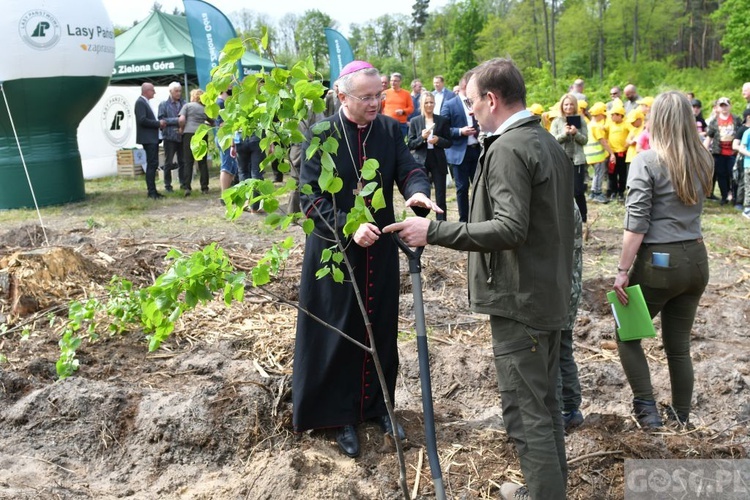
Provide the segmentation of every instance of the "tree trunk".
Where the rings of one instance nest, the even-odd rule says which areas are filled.
[[[540,47],[538,29],[538,23],[536,7],[536,0],[532,0],[532,18],[534,34],[534,39],[536,54],[536,64],[537,68],[542,68],[541,60]]]
[[[553,79],[557,79],[556,68],[556,44],[555,35],[556,13],[556,0],[552,0],[551,4],[551,58]]]
[[[599,0],[599,48],[598,53],[599,77],[599,81],[604,80],[604,2],[607,0]]]
[[[635,0],[634,13],[633,22],[634,20],[633,35],[633,46],[632,61],[634,64],[637,62],[638,44],[638,10],[639,5],[638,0]]]
[[[550,39],[549,35],[550,31],[548,14],[546,0],[542,0],[542,5],[544,21],[545,38],[546,52],[546,60],[551,63],[552,61],[550,50]]]

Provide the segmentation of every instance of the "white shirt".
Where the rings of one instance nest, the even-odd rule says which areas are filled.
[[[533,115],[528,110],[524,109],[524,110],[519,111],[512,115],[504,122],[500,126],[492,135],[499,135],[512,125],[517,122]]]
[[[466,104],[466,96],[458,94],[460,99],[461,99],[466,117],[468,126],[473,126],[473,114],[468,108]],[[478,139],[473,135],[467,136],[467,145],[471,145],[478,144]]]
[[[441,92],[434,92],[435,106],[434,111],[436,114],[440,114],[441,109],[444,97],[444,94]]]

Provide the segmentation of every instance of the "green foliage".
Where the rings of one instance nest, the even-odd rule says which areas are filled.
[[[294,245],[294,241],[292,237],[287,237],[283,242],[274,244],[259,261],[252,271],[252,283],[255,288],[269,283],[272,275],[276,275],[280,270],[288,258],[291,249]]]
[[[93,342],[98,340],[97,328],[99,324],[98,317],[107,318],[109,335],[119,334],[137,327],[142,327],[147,335],[150,351],[157,349],[173,330],[175,323],[185,311],[195,308],[198,304],[213,300],[216,293],[221,292],[227,306],[232,300],[241,301],[244,296],[245,274],[236,272],[223,249],[212,243],[203,249],[190,255],[185,255],[173,248],[166,257],[173,261],[164,274],[160,275],[152,286],[139,290],[134,290],[132,282],[116,276],[112,278],[108,287],[107,300],[103,301],[94,298],[83,301],[74,301],[69,304],[68,320],[59,342],[60,356],[56,364],[57,375],[63,379],[75,373],[80,365],[75,354],[84,339]]]
[[[60,350],[60,356],[56,363],[56,371],[60,379],[64,379],[74,374],[78,369],[79,365],[79,361],[76,357],[76,351],[80,346],[82,341],[81,337],[76,335],[71,329],[66,329],[63,334],[59,342]]]
[[[478,36],[482,30],[486,19],[485,14],[481,9],[480,0],[466,0],[458,3],[458,14],[450,29],[450,32],[454,42],[450,51],[449,62],[449,69],[446,76],[452,81],[459,81],[464,73],[475,66],[477,62],[474,52],[476,48]]]
[[[322,71],[327,64],[328,58],[328,51],[325,37],[324,28],[329,27],[335,28],[336,24],[331,17],[316,9],[306,10],[304,14],[299,20],[297,26],[296,35],[300,53],[311,57],[315,67]]]
[[[245,273],[236,273],[224,250],[213,243],[201,250],[188,255],[172,248],[166,258],[174,260],[166,272],[158,277],[153,285],[140,292],[141,312],[141,320],[149,340],[149,352],[158,349],[161,344],[173,332],[175,323],[185,311],[212,300],[216,292],[223,292],[224,300],[228,306],[232,300],[242,301],[244,294]]]
[[[736,80],[750,81],[750,2],[743,0],[725,0],[711,18],[719,22],[725,21],[724,33],[720,44],[729,51],[726,56],[727,63]]]
[[[100,302],[96,299],[90,299],[84,302],[74,301],[69,304],[68,322],[58,343],[60,348],[60,356],[56,363],[56,371],[61,380],[72,375],[78,370],[79,362],[76,356],[76,351],[80,346],[84,337],[80,331],[85,328],[86,335],[91,341],[95,341],[98,337],[96,333],[96,322],[95,318],[97,313],[101,308]]]

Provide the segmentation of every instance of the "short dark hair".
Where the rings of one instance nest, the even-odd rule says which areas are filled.
[[[503,58],[494,58],[483,63],[472,70],[474,79],[478,89],[482,93],[490,91],[497,95],[506,105],[519,104],[526,108],[526,89],[524,80],[520,71],[511,59]]]
[[[750,109],[745,109],[743,112],[743,122],[746,122],[748,117],[749,115],[750,117]]]

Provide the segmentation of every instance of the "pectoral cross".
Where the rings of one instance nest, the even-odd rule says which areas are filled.
[[[358,180],[356,188],[352,190],[352,193],[356,196],[358,196],[362,190],[364,186],[361,180]]]

